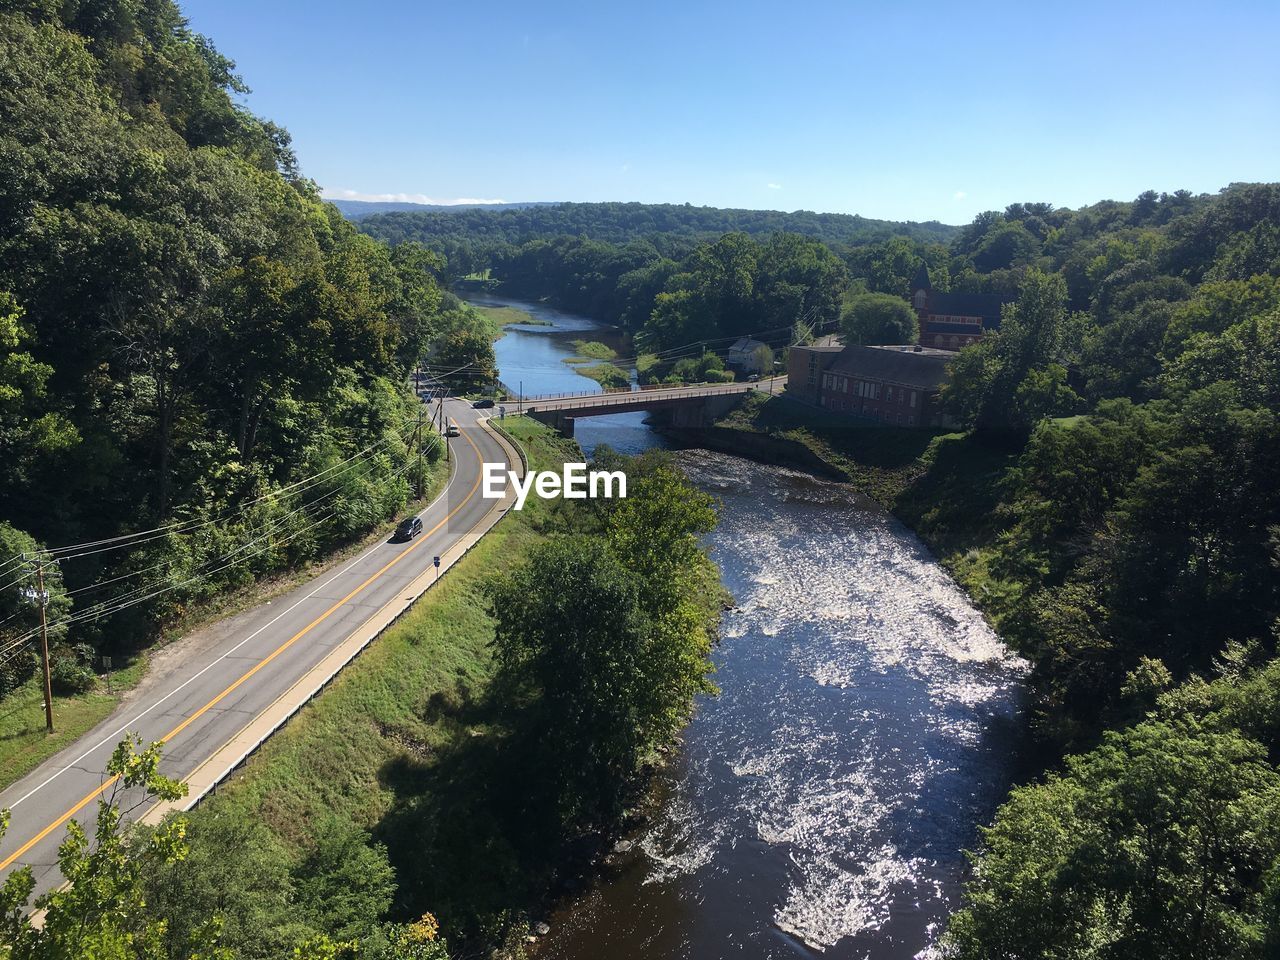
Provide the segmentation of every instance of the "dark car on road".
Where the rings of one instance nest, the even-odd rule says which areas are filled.
[[[475,401],[473,404],[473,408],[481,409],[485,409],[494,407],[495,401],[489,398],[483,398]]]
[[[393,539],[397,541],[408,541],[423,531],[423,525],[421,519],[417,517],[410,517],[400,522],[395,531]]]

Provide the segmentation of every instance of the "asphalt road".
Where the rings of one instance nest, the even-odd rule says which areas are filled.
[[[479,413],[460,401],[448,401],[445,414],[456,421],[463,435],[451,441],[454,468],[446,491],[421,513],[425,532],[407,543],[381,542],[289,592],[220,624],[215,642],[202,644],[149,676],[112,716],[0,795],[0,807],[11,810],[10,828],[0,843],[0,876],[22,864],[33,867],[38,893],[60,884],[56,853],[70,817],[92,826],[99,798],[115,789],[103,773],[114,747],[127,732],[139,734],[144,742],[165,741],[162,771],[172,777],[185,778],[256,719],[327,654],[353,634],[412,581],[433,566],[433,560],[502,508],[499,502],[481,497],[481,462],[507,462],[506,450],[479,422]],[[146,810],[139,797],[122,796],[117,800],[136,817]]]

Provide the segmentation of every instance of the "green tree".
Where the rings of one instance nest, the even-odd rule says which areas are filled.
[[[1264,748],[1234,732],[1213,731],[1190,719],[1177,722],[1146,722],[1120,734],[1109,734],[1098,749],[1068,761],[1066,772],[1039,785],[1016,789],[984,836],[981,866],[966,889],[966,905],[952,917],[946,937],[948,953],[960,960],[992,960],[1018,957],[1159,960],[1173,956],[1211,960],[1268,956],[1268,932],[1280,842],[1280,776],[1267,764]]]
[[[242,960],[271,960],[288,954],[295,944],[318,935],[322,927],[312,926],[310,910],[299,910],[296,884],[291,868],[291,854],[277,836],[260,820],[198,809],[186,818],[186,855],[177,861],[150,855],[152,833],[141,829],[131,841],[131,852],[142,873],[140,879],[149,914],[164,927],[161,939],[167,956],[177,958],[199,953],[211,917],[220,917],[220,943]]]
[[[646,670],[646,648],[653,626],[641,606],[638,576],[622,564],[606,544],[595,538],[557,538],[535,549],[525,565],[492,589],[497,661],[534,705],[529,717],[536,728],[535,741],[546,744],[541,763],[552,765],[543,772],[555,806],[567,819],[613,817],[617,812],[623,789],[648,745],[645,710],[656,691]]]
[[[536,548],[521,569],[491,586],[496,655],[513,700],[521,705],[531,784],[546,795],[558,819],[565,821],[609,821],[616,816],[630,780],[649,751],[670,741],[688,720],[696,694],[714,690],[707,678],[711,642],[717,617],[715,578],[698,540],[715,522],[713,504],[663,458],[643,458],[628,464],[628,496],[613,502],[591,501],[579,534],[556,537]]]
[[[430,361],[434,369],[438,367],[440,375],[448,374],[447,380],[455,383],[486,385],[496,376],[496,363],[492,342],[484,331],[472,328],[458,328],[450,332],[438,343]]]
[[[1032,270],[1025,276],[1018,302],[1005,308],[1000,330],[967,347],[952,366],[951,381],[943,391],[943,401],[953,414],[985,436],[1018,442],[1025,440],[1040,416],[1069,413],[1079,400],[1065,385],[1065,372],[1055,373],[1054,369],[1075,347],[1080,320],[1068,313],[1066,284],[1061,277]],[[1020,402],[1019,392],[1033,371],[1040,371],[1024,392]]]
[[[140,751],[141,740],[129,737],[118,745],[108,765],[109,791],[99,805],[92,840],[76,819],[68,822],[67,835],[60,847],[57,860],[68,885],[37,897],[34,906],[45,913],[38,927],[28,913],[28,902],[35,884],[29,867],[13,870],[0,888],[0,944],[12,957],[36,960],[70,960],[75,957],[102,960],[171,960],[164,945],[165,925],[148,907],[139,860],[130,855],[129,833],[119,802],[127,790],[142,790],[148,799],[173,801],[185,794],[185,786],[159,774],[160,744],[154,744]],[[171,818],[148,838],[145,855],[166,864],[178,864],[188,853],[182,818]],[[193,950],[180,956],[196,960],[232,960],[229,952],[219,946],[219,917],[209,916]],[[2,825],[7,826],[7,810]]]
[[[9,651],[0,665],[0,699],[14,692],[35,674],[39,664],[34,642],[21,640],[38,628],[40,608],[34,594],[38,584],[37,565],[42,565],[46,604],[46,620],[54,625],[50,631],[51,639],[57,643],[65,636],[66,628],[57,624],[72,608],[59,564],[44,558],[42,545],[29,535],[0,520],[0,564],[4,565],[0,602],[0,643]]]
[[[840,316],[841,327],[848,344],[905,344],[917,342],[919,334],[917,315],[908,302],[896,296],[882,293],[866,293],[854,297],[845,303]]]
[[[771,374],[774,368],[774,352],[772,348],[763,344],[756,348],[752,355],[751,362],[752,369],[760,375],[766,375]]]
[[[0,290],[0,458],[6,465],[0,484],[0,497],[16,495],[39,475],[39,468],[75,446],[80,441],[75,427],[62,413],[50,408],[47,386],[54,368],[38,361],[23,347],[35,338],[23,321],[23,311],[12,296]]]
[[[341,940],[362,939],[390,907],[395,891],[395,877],[384,845],[371,843],[368,833],[347,822],[332,817],[318,825],[312,836],[313,844],[293,872],[298,904],[313,926]]]

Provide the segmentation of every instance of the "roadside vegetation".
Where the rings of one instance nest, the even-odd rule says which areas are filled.
[[[1,677],[18,685],[7,688],[0,703],[0,788],[10,785],[113,713],[145,675],[157,650],[211,623],[259,603],[265,602],[318,575],[325,568],[339,563],[387,536],[386,525],[380,525],[369,535],[303,563],[266,575],[262,579],[226,590],[185,608],[178,616],[167,622],[153,643],[107,659],[97,658],[90,648],[73,649],[63,644],[53,644],[51,655],[55,732],[47,734],[42,677],[34,654],[23,662],[13,657]],[[412,512],[436,497],[448,479],[448,465],[439,457],[429,457],[423,472],[423,498],[406,504],[401,512]],[[28,605],[20,609],[21,618],[28,619],[34,612]]]

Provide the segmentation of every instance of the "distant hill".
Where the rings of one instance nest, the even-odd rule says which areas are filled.
[[[566,202],[562,203],[494,205],[433,209],[425,207],[403,211],[370,213],[359,221],[362,231],[392,243],[411,240],[437,246],[451,242],[519,245],[534,240],[562,236],[584,236],[618,245],[645,238],[663,249],[668,246],[680,247],[737,230],[757,237],[788,231],[836,244],[861,245],[901,235],[928,242],[949,242],[961,228],[933,221],[921,223],[878,220],[845,214],[734,209],[672,204]]]
[[[408,212],[449,213],[481,209],[486,210],[501,210],[522,209],[554,202],[535,202],[478,204],[421,204],[409,202],[387,202],[340,199],[332,199],[327,202],[333,203],[348,220],[356,221],[375,214]]]

